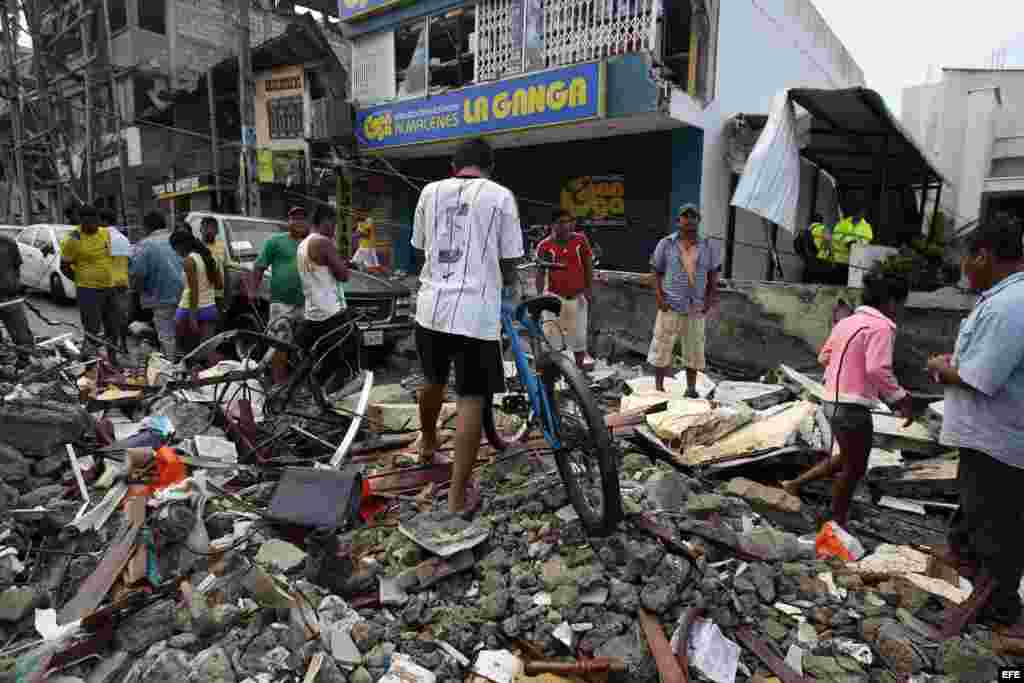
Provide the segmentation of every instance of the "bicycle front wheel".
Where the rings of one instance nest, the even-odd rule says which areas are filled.
[[[572,361],[562,354],[554,353],[547,358],[542,371],[543,383],[547,390],[551,409],[557,425],[556,433],[561,447],[555,451],[555,459],[569,499],[584,526],[592,536],[610,535],[623,516],[622,501],[616,458],[616,450],[600,410],[586,380]]]

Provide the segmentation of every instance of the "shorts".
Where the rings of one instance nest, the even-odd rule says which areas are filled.
[[[829,420],[832,430],[836,431],[860,433],[867,435],[869,444],[873,438],[873,417],[868,407],[857,404],[826,402],[823,406],[823,412]]]
[[[325,335],[339,327],[347,324],[352,320],[348,311],[344,310],[323,321],[304,320],[297,328],[295,335],[295,345],[308,351],[312,351],[315,343]],[[360,335],[354,326],[348,333],[349,337],[345,338],[345,334],[340,334],[331,339],[330,343],[325,342],[324,351],[339,340],[345,339],[340,348],[347,348],[352,347],[357,349]]]
[[[550,343],[557,349],[563,348],[568,351],[581,353],[587,351],[588,313],[588,303],[585,297],[578,295],[572,298],[559,297],[562,303],[561,312],[557,317],[549,312],[544,312],[544,332]]]
[[[417,325],[415,332],[415,341],[423,372],[429,385],[447,385],[452,363],[454,360],[456,377],[455,389],[459,397],[482,397],[504,392],[505,388],[504,368],[500,342],[496,340],[482,340],[428,329]]]
[[[199,322],[213,322],[218,319],[219,313],[217,306],[213,304],[206,306],[200,307],[197,312],[196,320]],[[184,321],[190,318],[191,313],[191,309],[177,307],[175,318],[178,321]]]
[[[296,330],[304,321],[304,306],[272,302],[269,309],[269,317],[267,331],[268,335],[289,343],[294,339]]]
[[[671,366],[674,349],[677,341],[681,341],[683,363],[685,368],[693,370],[704,370],[706,366],[705,351],[705,319],[676,312],[658,310],[647,360],[649,364],[657,368],[666,368]]]

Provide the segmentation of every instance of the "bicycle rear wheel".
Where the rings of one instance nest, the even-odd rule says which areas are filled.
[[[555,451],[555,459],[570,501],[590,535],[600,536],[611,533],[623,516],[621,492],[618,477],[616,451],[608,429],[587,382],[571,360],[558,353],[552,353],[544,361],[542,376],[557,423],[557,435],[562,447]]]

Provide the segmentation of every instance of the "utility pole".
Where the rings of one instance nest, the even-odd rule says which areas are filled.
[[[255,115],[252,89],[252,71],[250,47],[250,0],[239,0],[239,103],[242,138],[241,157],[242,202],[244,215],[259,215],[259,199],[255,184],[254,169]]]
[[[86,180],[86,201],[91,205],[94,201],[93,134],[93,114],[92,87],[89,54],[89,46],[91,42],[88,29],[92,22],[84,20],[80,24],[80,31],[82,46],[82,54],[85,64],[83,71],[85,110],[85,136],[83,174]]]
[[[214,178],[213,178],[217,211],[222,211],[220,181],[219,144],[217,126],[217,113],[215,95],[215,90],[213,82],[214,74],[214,70],[212,67],[207,70],[207,94],[209,102],[209,108],[210,128],[212,163]]]
[[[24,133],[22,117],[22,109],[23,97],[17,70],[16,57],[16,34],[10,22],[10,13],[11,9],[17,10],[16,2],[7,1],[3,4],[2,15],[2,26],[7,57],[10,86],[15,89],[15,96],[10,103],[14,138],[14,153],[16,172],[20,186],[20,192],[22,199],[22,224],[26,226],[32,224],[32,205],[30,193],[29,180],[24,161]]]
[[[118,96],[116,86],[112,33],[110,19],[109,0],[102,0],[102,7],[106,37],[110,100],[116,116],[116,142],[118,150],[119,164],[121,220],[122,225],[128,226],[127,209],[128,194],[127,183],[127,156],[126,143],[123,137],[124,127],[124,119],[122,115],[121,100]]]

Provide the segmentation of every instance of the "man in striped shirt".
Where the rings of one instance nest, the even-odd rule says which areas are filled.
[[[664,381],[672,365],[674,351],[677,341],[681,341],[687,383],[686,398],[697,398],[696,383],[698,372],[705,369],[705,316],[718,302],[718,279],[721,263],[718,251],[709,240],[700,238],[698,232],[700,214],[695,205],[687,204],[680,208],[678,219],[679,230],[660,240],[650,261],[656,277],[656,292],[658,311],[647,361],[654,367],[657,391],[664,391]]]

